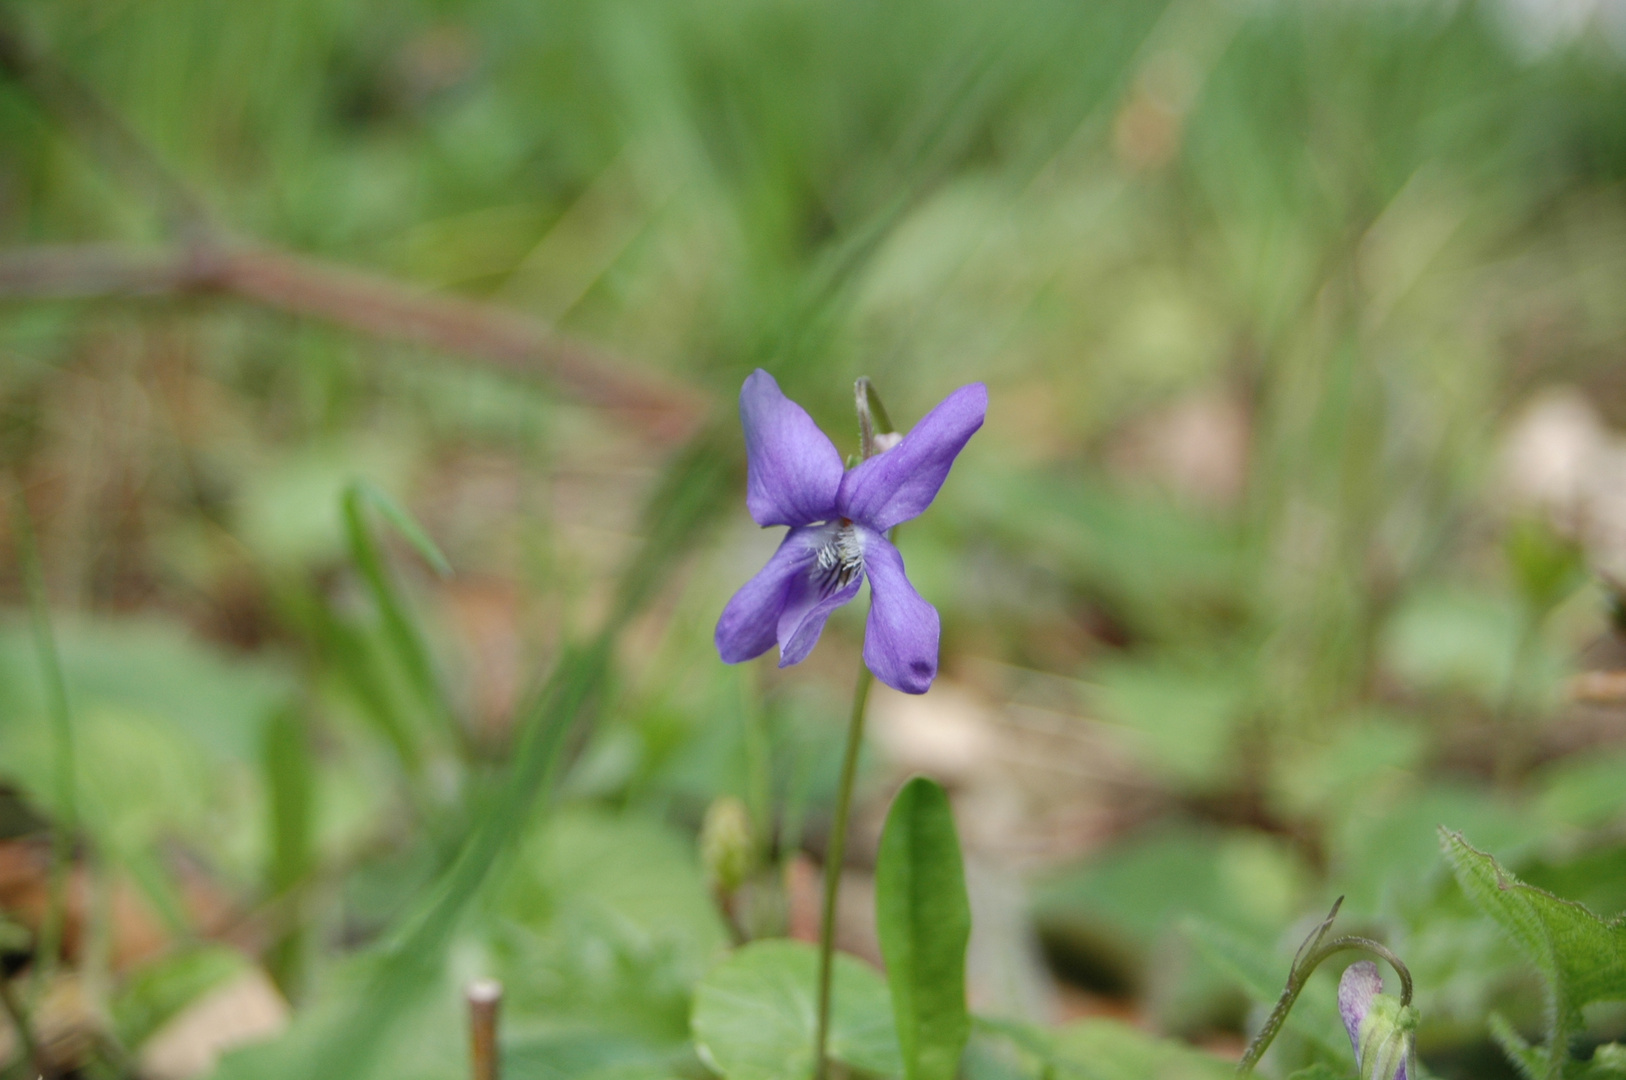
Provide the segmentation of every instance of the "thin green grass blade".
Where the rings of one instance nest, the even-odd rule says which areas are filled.
[[[271,974],[286,997],[296,1001],[302,980],[306,930],[301,913],[300,888],[315,869],[314,802],[315,776],[310,747],[302,717],[294,710],[285,710],[272,717],[263,733],[262,764],[268,796],[270,857],[265,880],[271,894],[281,899],[278,935],[267,956]]]
[[[427,647],[387,569],[382,555],[365,518],[364,507],[369,504],[379,507],[399,529],[404,521],[408,527],[403,534],[421,551],[432,552],[431,564],[446,566],[445,559],[397,505],[377,489],[361,482],[349,486],[342,498],[342,513],[351,554],[383,619],[385,635],[425,709],[449,737],[454,746],[466,750],[468,739],[449,707],[438,680]]]
[[[450,562],[417,521],[395,500],[386,492],[370,482],[363,480],[353,484],[351,490],[359,501],[367,502],[380,512],[441,578],[450,578],[453,572]]]
[[[45,986],[56,967],[66,916],[68,878],[79,821],[76,786],[77,771],[75,741],[67,688],[56,647],[34,529],[20,484],[14,488],[13,530],[29,605],[32,629],[52,726],[56,805],[53,809],[52,834],[53,840],[47,909],[36,948],[35,991]]]

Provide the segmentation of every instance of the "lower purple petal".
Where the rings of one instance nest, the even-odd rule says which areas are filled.
[[[857,594],[862,583],[861,575],[857,575],[845,586],[826,592],[810,579],[805,579],[805,584],[794,586],[778,623],[778,638],[780,646],[779,668],[791,666],[805,659],[819,639],[826,621],[835,609],[851,601]]]
[[[907,578],[901,554],[881,533],[864,529],[864,558],[872,594],[864,647],[864,662],[880,681],[902,692],[920,695],[929,688],[937,672],[940,625],[938,611],[919,596]]]
[[[817,528],[793,528],[764,567],[734,595],[725,607],[715,629],[714,640],[722,661],[729,663],[738,663],[758,657],[776,643],[779,623],[793,585],[806,577],[816,558],[821,531]]]

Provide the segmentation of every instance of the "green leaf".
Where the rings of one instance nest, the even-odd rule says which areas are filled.
[[[1545,1049],[1532,1047],[1503,1015],[1494,1011],[1487,1017],[1492,1038],[1525,1077],[1535,1080],[1545,1074],[1548,1066],[1548,1055]]]
[[[343,517],[352,558],[366,583],[383,620],[386,637],[424,707],[428,709],[448,728],[454,739],[460,734],[460,729],[448,710],[425,643],[385,565],[384,559],[363,514],[363,501],[381,506],[394,506],[383,493],[364,483],[356,483],[346,491],[342,501]],[[396,506],[392,520],[399,526],[401,521],[411,522]],[[422,542],[439,557],[425,536]]]
[[[115,1029],[123,1045],[136,1049],[169,1020],[210,991],[243,973],[251,965],[239,952],[219,946],[206,945],[180,950],[141,968],[132,975],[111,1004]]]
[[[1288,1080],[1352,1080],[1352,1074],[1335,1069],[1323,1063],[1317,1063],[1289,1074]]]
[[[453,572],[450,563],[428,534],[404,508],[383,490],[368,481],[356,481],[346,495],[347,500],[364,500],[375,508],[395,527],[398,532],[441,577],[451,577]]]
[[[1200,952],[1215,966],[1236,980],[1252,998],[1267,1005],[1274,1004],[1280,997],[1292,965],[1291,958],[1277,955],[1267,946],[1211,921],[1193,917],[1184,924],[1186,931]],[[1286,1025],[1332,1056],[1348,1055],[1350,1048],[1340,1021],[1334,987],[1324,980],[1312,979],[1305,985],[1297,1004],[1287,1016]]]
[[[302,967],[306,934],[300,918],[304,904],[298,889],[316,868],[315,845],[314,766],[305,726],[299,713],[287,709],[266,722],[262,759],[268,797],[270,854],[265,880],[271,894],[280,896],[290,915],[279,923],[277,939],[266,952],[267,966],[280,989],[291,999],[297,999],[303,974]]]
[[[1045,1071],[1072,1080],[1230,1080],[1235,1074],[1235,1065],[1172,1040],[1157,1037],[1117,1021],[1101,1019],[1084,1020],[1055,1031],[1019,1022],[978,1018],[979,1029],[1004,1035],[1023,1051],[1036,1057],[1046,1066]]]
[[[1494,858],[1471,847],[1461,835],[1441,829],[1441,841],[1447,859],[1467,897],[1500,926],[1541,973],[1548,993],[1550,1027],[1544,1077],[1560,1077],[1568,1057],[1569,1037],[1582,1028],[1581,1008],[1596,1001],[1626,1001],[1626,917],[1605,921],[1581,905],[1523,883],[1503,869]]]
[[[1581,1073],[1581,1080],[1612,1080],[1626,1076],[1626,1044],[1610,1043],[1596,1047],[1592,1057]]]
[[[894,800],[882,834],[876,876],[877,929],[890,983],[893,1014],[907,1080],[953,1080],[971,1028],[965,1001],[965,959],[972,921],[955,823],[947,795],[939,785],[922,776],[907,781]]]
[[[1210,1080],[1230,1079],[1235,1073],[1235,1065],[1171,1040],[1157,1038],[1121,1022],[1097,1019],[1083,1021],[1062,1029],[1056,1036],[1057,1062],[1063,1071],[1092,1080]]]
[[[744,946],[710,972],[696,989],[690,1023],[701,1058],[728,1080],[801,1080],[812,1075],[818,954],[810,944],[786,940],[764,940]],[[895,1076],[903,1071],[884,981],[877,973],[854,958],[838,953],[835,958],[829,1052],[831,1057],[863,1071]]]

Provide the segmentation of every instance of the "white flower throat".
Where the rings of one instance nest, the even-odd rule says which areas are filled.
[[[853,581],[863,568],[863,550],[856,531],[851,522],[844,519],[835,526],[833,534],[818,550],[814,578],[824,592],[829,593],[845,588]]]

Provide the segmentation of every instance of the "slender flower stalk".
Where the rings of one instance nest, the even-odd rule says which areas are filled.
[[[870,669],[861,665],[858,673],[831,829],[825,852],[819,950],[817,1021],[815,1045],[815,1080],[826,1080],[828,1066],[827,1047],[831,1006],[834,943],[837,904],[851,803],[863,733],[866,704],[873,677]]]

